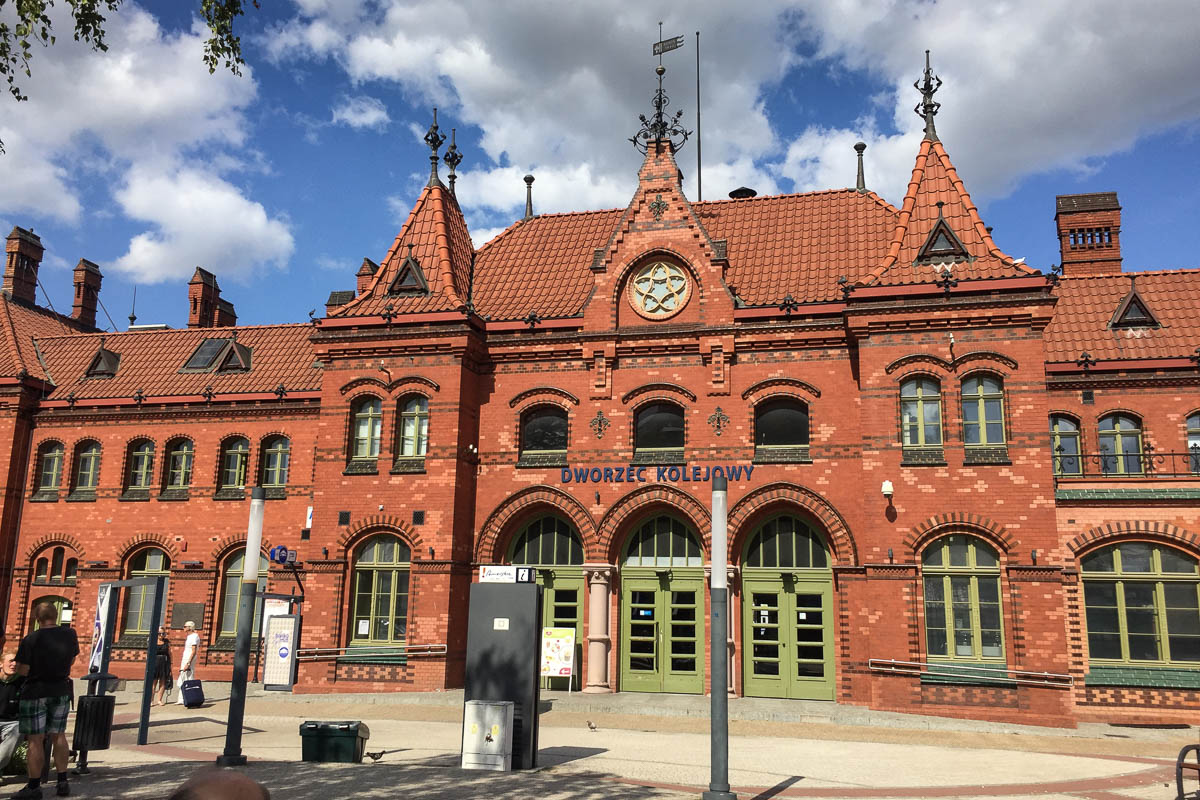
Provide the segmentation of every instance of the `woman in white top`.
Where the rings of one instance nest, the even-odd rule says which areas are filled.
[[[184,681],[194,679],[194,668],[199,642],[199,637],[196,631],[194,622],[188,620],[184,625],[186,636],[180,663],[180,669],[178,683],[180,688],[177,702],[182,705],[184,702],[182,686]]]

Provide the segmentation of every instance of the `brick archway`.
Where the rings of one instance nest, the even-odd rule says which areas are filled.
[[[904,543],[914,558],[927,543],[938,537],[954,532],[967,532],[986,540],[1003,552],[1007,553],[1013,549],[1015,541],[1003,526],[985,517],[967,512],[950,512],[934,516],[913,527],[905,537]]]
[[[582,540],[586,560],[594,560],[601,551],[597,542],[595,522],[591,515],[578,500],[564,491],[546,486],[534,486],[513,494],[496,507],[481,527],[476,546],[475,559],[479,562],[497,562],[503,560],[503,547],[514,524],[527,518],[539,507],[561,514],[574,524]]]
[[[1067,547],[1074,556],[1098,544],[1124,539],[1152,539],[1185,547],[1195,552],[1200,550],[1200,536],[1189,531],[1169,523],[1144,520],[1128,520],[1112,522],[1093,528],[1077,536],[1068,542]]]
[[[119,566],[123,569],[129,558],[139,550],[149,547],[156,547],[164,551],[168,556],[172,565],[175,565],[180,555],[176,544],[163,535],[156,533],[144,533],[136,536],[129,540],[120,551]]]
[[[816,520],[823,528],[834,556],[835,563],[839,565],[853,565],[858,563],[857,549],[845,520],[827,500],[815,492],[799,485],[783,482],[777,482],[758,488],[738,501],[729,513],[729,563],[740,563],[736,555],[758,521],[773,511],[785,509],[798,509]]]
[[[398,516],[387,514],[376,514],[363,517],[353,521],[339,537],[337,541],[338,546],[349,559],[349,554],[360,541],[371,534],[380,533],[392,533],[404,539],[408,544],[415,558],[422,550],[424,543],[419,534]]]
[[[82,560],[85,551],[77,538],[68,534],[50,534],[38,538],[28,547],[24,556],[24,562],[28,563],[40,551],[51,545],[63,545],[72,549],[77,557]]]
[[[709,509],[691,495],[675,487],[666,485],[653,485],[640,488],[626,495],[610,508],[602,520],[599,529],[598,554],[609,563],[617,563],[619,559],[619,547],[629,530],[630,524],[645,515],[646,511],[657,508],[678,514],[691,524],[700,537],[702,547],[707,554],[711,551],[711,515]]]

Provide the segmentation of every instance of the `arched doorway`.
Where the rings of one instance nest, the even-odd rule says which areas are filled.
[[[573,675],[570,679],[553,677],[544,679],[546,688],[556,690],[581,689],[583,634],[582,620],[584,587],[582,541],[575,527],[558,516],[543,516],[532,521],[515,536],[508,552],[509,564],[536,566],[536,582],[544,587],[542,627],[575,629],[575,655]]]
[[[751,696],[803,699],[834,700],[835,669],[832,633],[832,574],[828,549],[824,537],[798,516],[784,514],[762,522],[746,542],[742,563],[743,655],[744,695]]]
[[[673,516],[661,515],[647,520],[631,534],[623,552],[621,578],[620,688],[624,691],[687,693],[698,694],[704,691],[704,585],[703,558],[698,538],[688,525]]]

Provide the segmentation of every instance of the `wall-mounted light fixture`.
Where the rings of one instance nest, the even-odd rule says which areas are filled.
[[[432,560],[435,558],[435,550],[433,546],[428,547],[429,558]]]
[[[889,480],[883,480],[881,487],[881,494],[887,501],[890,507],[894,493],[894,488],[893,483]]]
[[[1033,565],[1037,565],[1038,561],[1038,554],[1036,548],[1031,551],[1031,560]]]
[[[888,552],[887,550],[889,564],[894,563],[893,550],[892,548],[888,548]]]

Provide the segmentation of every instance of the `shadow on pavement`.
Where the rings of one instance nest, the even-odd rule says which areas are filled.
[[[544,768],[548,768],[572,761],[579,760],[608,752],[607,748],[601,748],[570,746],[556,746],[540,748],[538,753],[539,765]]]
[[[769,800],[776,797],[782,792],[804,779],[802,776],[791,776],[781,781],[775,785],[754,796],[751,800]]]

